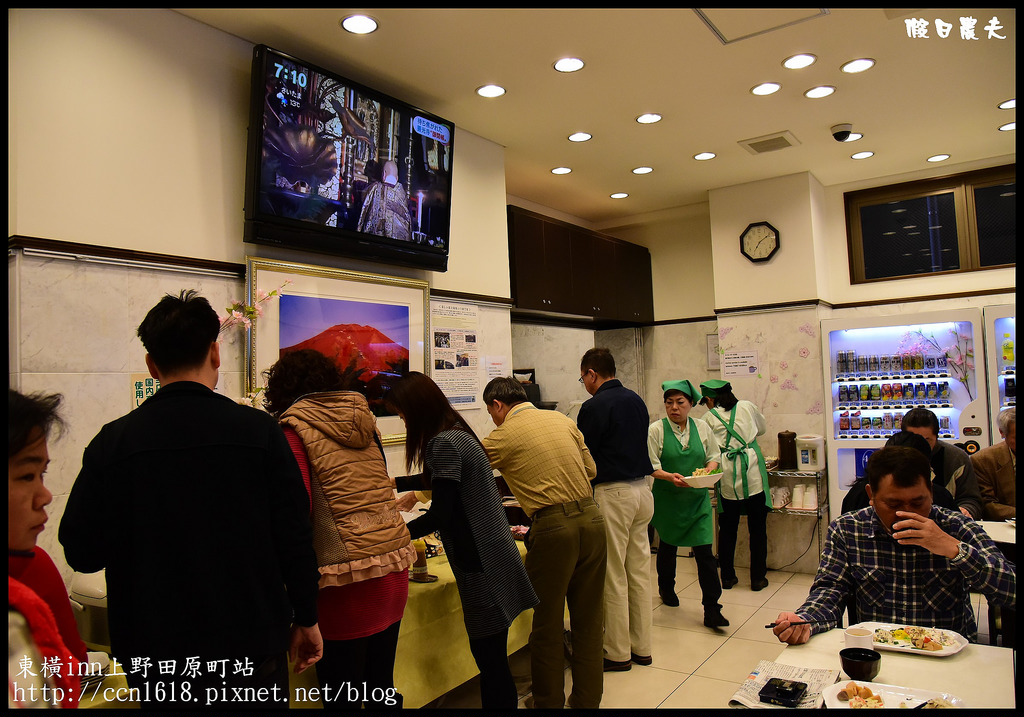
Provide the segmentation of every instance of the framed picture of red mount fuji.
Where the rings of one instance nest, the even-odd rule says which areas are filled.
[[[425,349],[428,329],[429,285],[424,281],[294,263],[247,257],[247,304],[261,307],[262,313],[248,329],[246,357],[246,392],[253,395],[266,385],[262,373],[287,352],[313,348],[336,362],[346,380],[346,386],[365,395],[375,416],[385,444],[404,443],[404,426],[400,418],[385,409],[383,398],[394,382],[411,370],[425,373]],[[263,297],[276,291],[274,298],[268,301]]]

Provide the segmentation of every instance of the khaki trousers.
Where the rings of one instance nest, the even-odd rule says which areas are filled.
[[[604,656],[610,660],[621,662],[631,660],[631,652],[644,657],[651,655],[652,598],[651,585],[650,545],[647,529],[654,512],[654,499],[647,480],[640,480],[599,483],[595,488],[595,497],[604,515],[607,538],[607,569],[605,579],[605,603]]]
[[[568,706],[575,708],[598,709],[603,692],[603,654],[602,650],[603,594],[606,565],[606,538],[603,516],[594,499],[589,497],[580,500],[544,508],[534,513],[526,542],[525,567],[540,601],[534,609],[530,646],[532,683],[535,708],[561,709],[565,702],[563,640],[565,607],[568,603],[572,635],[572,690]]]

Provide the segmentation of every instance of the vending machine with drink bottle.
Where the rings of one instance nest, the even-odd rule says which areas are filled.
[[[862,473],[869,453],[882,447],[891,435],[900,431],[904,413],[917,406],[929,409],[939,418],[939,439],[963,445],[970,454],[989,444],[990,422],[984,375],[985,359],[981,309],[971,308],[941,312],[822,320],[821,331],[827,409],[832,429],[826,440],[831,518],[838,516],[844,495]]]
[[[997,428],[997,417],[1000,411],[1015,405],[1015,304],[987,306],[983,308],[986,352],[987,358],[986,364],[988,384],[992,443],[1001,440]]]

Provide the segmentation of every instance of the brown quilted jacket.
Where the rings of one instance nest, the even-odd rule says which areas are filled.
[[[343,391],[309,394],[299,399],[281,415],[280,422],[298,433],[306,450],[311,470],[313,540],[320,572],[320,587],[349,584],[403,570],[413,563],[415,554],[405,522],[395,506],[393,486],[377,436],[376,422],[364,397],[359,393]]]

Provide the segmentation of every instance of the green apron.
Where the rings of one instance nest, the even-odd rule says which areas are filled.
[[[652,524],[665,542],[672,545],[692,547],[711,544],[713,540],[713,526],[709,491],[705,488],[678,487],[670,481],[655,479],[652,489],[655,503],[655,509]],[[706,455],[693,419],[689,417],[687,426],[689,433],[688,445],[685,450],[675,435],[669,420],[663,419],[664,438],[660,460],[665,471],[690,477],[694,470],[705,467]]]
[[[733,486],[737,476],[737,457],[742,468],[743,499],[750,498],[747,475],[749,467],[749,457],[746,452],[746,448],[752,448],[757,458],[759,471],[762,479],[762,491],[766,505],[770,510],[773,508],[768,487],[768,480],[765,462],[756,438],[749,443],[744,442],[734,428],[736,410],[730,411],[730,417],[727,423],[716,410],[712,408],[708,411],[713,415],[726,427],[727,433],[725,444],[722,448],[723,456],[729,458],[733,469],[732,474]],[[723,510],[720,483],[715,485],[717,510],[721,514]],[[739,445],[731,447],[731,442],[735,438]],[[745,510],[741,510],[741,514],[745,514]]]

